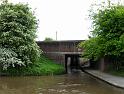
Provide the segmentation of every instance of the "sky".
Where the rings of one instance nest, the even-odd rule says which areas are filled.
[[[14,3],[20,3],[18,2],[24,3],[28,3],[32,9],[33,10],[35,11],[35,14],[39,22],[38,26],[37,39],[35,40],[42,41],[47,37],[49,37],[55,40],[56,40],[56,34],[57,36],[57,40],[84,40],[88,39],[88,36],[91,29],[91,22],[88,18],[89,13],[88,9],[89,11],[91,4],[95,3],[99,3],[105,1],[105,2],[108,0],[8,0]],[[116,2],[116,4],[118,0],[111,0],[112,2]],[[57,31],[57,35],[56,33]]]

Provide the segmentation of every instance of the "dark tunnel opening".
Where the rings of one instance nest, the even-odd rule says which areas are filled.
[[[79,59],[80,55],[78,54],[66,54],[65,57],[65,65],[66,73],[70,72],[68,71],[72,72],[72,70],[79,70],[80,68],[80,64]]]

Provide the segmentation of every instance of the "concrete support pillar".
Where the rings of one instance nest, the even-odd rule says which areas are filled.
[[[71,57],[68,57],[67,60],[67,73],[71,73],[71,66],[70,68],[71,62]]]

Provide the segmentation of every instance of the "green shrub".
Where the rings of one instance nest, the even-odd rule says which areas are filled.
[[[19,61],[24,62],[20,65],[27,65],[31,63],[35,63],[38,59],[40,56],[40,52],[39,48],[36,43],[35,41],[37,28],[37,20],[33,12],[29,6],[27,5],[21,4],[3,3],[0,6],[0,46],[3,48],[5,48],[7,53],[13,53],[17,55],[12,55],[9,57],[14,56],[13,58],[15,58],[16,57]],[[3,61],[1,65],[3,65],[7,63]],[[11,65],[10,63],[9,66],[12,66],[12,62],[11,61]],[[17,62],[13,62],[15,65],[16,63]],[[2,56],[1,60],[3,58]],[[17,63],[18,66],[18,61]]]

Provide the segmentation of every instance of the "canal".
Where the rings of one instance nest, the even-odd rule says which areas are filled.
[[[19,77],[0,77],[0,94],[124,94],[124,90],[117,88],[116,88],[101,81],[86,74],[81,72],[79,73],[75,73],[62,75],[56,76],[37,76]]]

